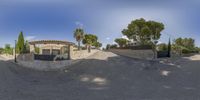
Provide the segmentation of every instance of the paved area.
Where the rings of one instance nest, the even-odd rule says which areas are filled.
[[[119,56],[109,52],[99,52],[94,55],[78,63],[63,71],[55,72],[42,72],[24,68],[16,65],[12,63],[0,60],[0,100],[200,100],[200,72],[200,60],[193,60],[185,58],[180,59],[172,64],[164,64],[156,62],[147,61],[132,59],[124,57]]]

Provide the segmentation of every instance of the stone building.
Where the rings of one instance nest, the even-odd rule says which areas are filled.
[[[42,40],[38,41],[33,41],[29,42],[30,46],[30,53],[33,54],[37,54],[36,52],[36,48],[40,49],[39,50],[39,54],[37,55],[58,55],[62,56],[63,55],[67,55],[70,59],[70,50],[72,53],[73,49],[74,43],[66,41],[54,40]]]

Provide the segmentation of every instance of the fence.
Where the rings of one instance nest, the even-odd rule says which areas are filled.
[[[68,60],[68,56],[66,55],[41,55],[35,54],[34,57],[35,60],[39,60],[48,61],[56,61],[54,60],[58,61],[63,60]]]
[[[167,51],[158,51],[157,54],[157,58],[159,58],[170,57],[169,52]]]

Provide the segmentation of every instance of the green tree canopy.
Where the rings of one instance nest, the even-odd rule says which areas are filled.
[[[94,46],[98,39],[99,38],[95,35],[91,34],[85,34],[84,38],[82,42],[83,44],[88,45]]]
[[[30,51],[30,46],[28,41],[26,39],[25,43],[24,47],[25,46],[24,52],[26,53],[29,53]]]
[[[98,37],[96,35],[90,34],[85,34],[84,38],[82,42],[84,44],[89,47],[88,49],[89,53],[91,49],[91,46],[95,46],[95,43],[97,43]]]
[[[151,21],[146,21],[145,19],[141,18],[142,19],[137,19],[131,22],[126,29],[123,29],[122,33],[130,39],[134,39],[136,41],[141,42],[139,43],[143,44],[147,43],[152,41],[150,40],[158,40],[160,38],[162,30],[164,30],[164,24],[160,23],[161,22]]]
[[[17,46],[17,50],[19,54],[20,54],[24,53],[25,49],[25,46],[24,41],[25,43],[24,39],[23,32],[20,32],[19,36],[18,37]]]
[[[94,43],[94,45],[97,49],[98,48],[102,47],[102,43],[98,42]]]
[[[195,46],[195,40],[191,38],[178,38],[174,40],[174,42],[172,46],[173,51],[183,53],[196,53],[198,51]]]
[[[12,55],[13,53],[13,49],[10,44],[5,44],[4,50],[3,53]]]
[[[191,38],[178,38],[174,41],[175,45],[185,47],[189,49],[191,49],[195,47],[195,40]]]
[[[80,28],[77,28],[74,32],[74,37],[78,43],[78,50],[80,50],[80,43],[83,39],[84,37],[84,30]]]
[[[115,42],[121,47],[125,46],[126,45],[128,41],[126,39],[122,38],[118,38],[114,40],[116,41]]]

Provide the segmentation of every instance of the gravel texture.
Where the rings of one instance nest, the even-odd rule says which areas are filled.
[[[57,71],[47,72],[37,71],[21,67],[16,65],[16,64],[1,60],[0,63],[0,100],[200,100],[200,72],[200,61],[183,58],[181,58],[174,63],[161,63],[153,61],[140,60],[123,57],[117,55],[110,52],[102,52],[100,51],[94,55],[87,58],[77,63],[62,71]]]

